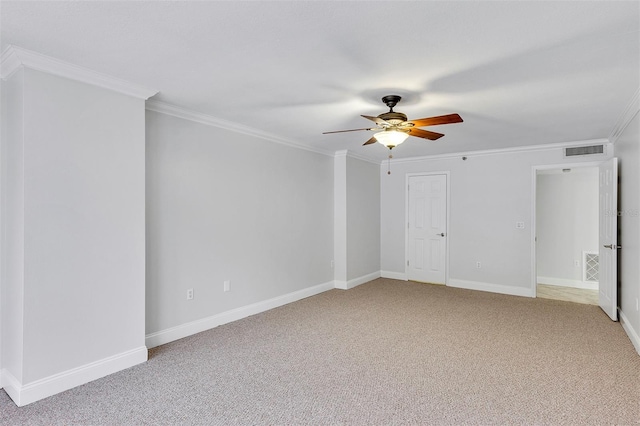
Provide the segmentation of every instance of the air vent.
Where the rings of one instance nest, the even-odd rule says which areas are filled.
[[[595,145],[591,146],[586,146],[565,148],[565,157],[578,156],[591,155],[604,154],[604,145]]]
[[[599,252],[583,252],[583,281],[588,282],[599,282]]]

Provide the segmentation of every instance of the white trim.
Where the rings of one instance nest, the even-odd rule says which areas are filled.
[[[349,152],[348,150],[337,150],[339,151],[335,151],[333,155],[335,159],[336,158],[343,157],[347,157]]]
[[[534,171],[534,177],[537,171],[553,170],[557,169],[574,168],[598,167],[608,159],[603,160],[598,160],[586,162],[578,162],[564,163],[541,165],[535,165],[531,167]],[[613,158],[612,156],[607,159]]]
[[[474,151],[464,151],[460,152],[426,156],[395,159],[390,160],[395,164],[400,163],[407,163],[431,160],[437,160],[455,158],[463,156],[478,156],[524,152],[541,151],[552,149],[557,149],[587,145],[594,145],[601,144],[605,145],[605,150],[610,142],[608,139],[594,139],[590,140],[567,142],[561,142],[553,144],[533,145],[519,147],[515,147]],[[382,166],[386,159],[380,161]]]
[[[367,162],[373,164],[378,165],[380,164],[379,160],[370,158],[354,152],[350,150],[346,150],[346,156],[349,157],[359,160]]]
[[[60,373],[23,385],[12,375],[6,370],[1,371],[6,386],[5,390],[16,404],[20,407],[92,381],[145,362],[148,357],[147,347],[142,346],[138,348],[125,352]]]
[[[10,78],[13,74],[19,70],[22,65],[22,62],[19,57],[14,46],[9,45],[3,52],[0,58],[0,79],[6,80]]]
[[[152,348],[186,337],[253,315],[272,309],[330,290],[334,288],[334,281],[330,281],[325,283],[310,287],[280,296],[270,299],[234,309],[201,319],[183,324],[163,330],[146,335],[146,346]]]
[[[409,281],[408,280],[406,273],[397,272],[389,271],[380,271],[380,275],[382,278],[386,278],[405,281]]]
[[[541,284],[545,285],[576,288],[582,289],[598,290],[599,286],[597,282],[589,282],[577,280],[549,277],[537,276],[537,284]]]
[[[377,160],[366,157],[360,154],[358,154],[350,150],[346,149],[344,150],[339,150],[334,152],[333,154],[334,158],[347,157],[353,158],[359,160],[371,163],[377,165],[379,165],[379,161]]]
[[[348,281],[341,281],[335,280],[335,288],[345,290],[351,289],[355,287],[373,280],[380,278],[381,274],[380,271],[378,271],[352,279]]]
[[[7,370],[3,368],[0,372],[0,378],[2,381],[4,386],[3,387],[5,391],[14,402],[19,401],[20,382]]]
[[[609,136],[609,140],[613,143],[615,143],[635,116],[640,110],[640,88],[638,88],[633,95],[625,109],[624,109]]]
[[[621,309],[618,309],[620,322],[624,330],[630,339],[637,353],[640,355],[640,337],[638,333],[632,326],[628,319]]]
[[[446,232],[447,243],[445,257],[445,280],[444,285],[447,285],[449,280],[450,243],[450,202],[451,198],[450,189],[450,171],[435,171],[433,172],[421,172],[407,173],[405,176],[405,224],[404,228],[405,232],[405,254],[404,265],[405,271],[404,276],[408,278],[408,267],[407,262],[409,258],[409,231],[408,227],[409,219],[409,181],[410,177],[423,176],[445,175],[446,181]]]
[[[85,68],[62,61],[61,60],[15,46],[9,45],[2,54],[0,61],[0,77],[5,80],[15,73],[20,67],[24,67],[100,87],[104,88],[145,100],[158,93],[158,90],[151,89],[123,80]]]
[[[451,278],[447,285],[451,287],[490,292],[517,296],[530,297],[535,297],[535,293],[532,293],[531,288],[520,287],[516,287],[504,285],[472,281],[456,279]]]
[[[348,286],[347,281],[341,280],[335,280],[334,283],[334,288],[338,289],[347,290],[348,288]]]
[[[328,156],[334,156],[333,152],[312,147],[260,130],[234,122],[222,119],[163,102],[153,100],[146,102],[146,109],[152,111],[164,114],[210,126],[227,130],[238,133],[247,135],[280,144]]]

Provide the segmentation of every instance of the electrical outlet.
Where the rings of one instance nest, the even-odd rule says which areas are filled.
[[[225,280],[224,283],[223,288],[224,292],[226,292],[230,291],[230,280]]]
[[[476,263],[476,268],[479,268],[477,269],[481,268],[481,262],[479,261],[477,262]]]
[[[187,290],[187,300],[192,300],[194,297],[194,290],[192,288]]]
[[[580,265],[580,264],[579,260],[574,260],[574,265],[575,267],[579,267]]]
[[[334,260],[331,260],[330,265],[331,268],[334,268]]]

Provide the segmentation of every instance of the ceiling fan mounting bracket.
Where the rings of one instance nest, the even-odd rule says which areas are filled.
[[[382,102],[386,104],[390,109],[390,112],[393,112],[393,107],[395,107],[397,103],[401,100],[401,96],[395,95],[387,95],[382,98]]]

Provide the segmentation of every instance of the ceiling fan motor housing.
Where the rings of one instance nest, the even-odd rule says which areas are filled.
[[[385,121],[394,125],[400,124],[401,123],[407,121],[407,117],[405,114],[398,112],[389,112],[378,115],[378,118],[380,118]]]

